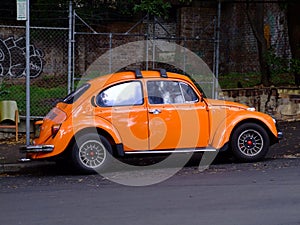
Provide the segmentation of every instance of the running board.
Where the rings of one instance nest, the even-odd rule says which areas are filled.
[[[164,154],[181,153],[187,153],[204,152],[213,152],[217,151],[217,149],[211,148],[205,148],[203,149],[186,149],[168,150],[155,150],[141,151],[137,151],[123,152],[127,155],[132,154]]]

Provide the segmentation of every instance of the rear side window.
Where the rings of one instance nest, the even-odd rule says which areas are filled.
[[[91,85],[87,83],[85,84],[84,84],[74,91],[72,92],[67,96],[63,99],[63,102],[67,104],[71,104],[75,102],[90,86]]]
[[[128,82],[115,85],[108,88],[99,93],[96,98],[96,101],[99,106],[105,107],[120,106],[141,105],[143,104],[143,97],[142,86],[140,82],[138,81],[134,81],[132,82]]]

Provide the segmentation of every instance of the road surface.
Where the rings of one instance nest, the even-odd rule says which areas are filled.
[[[256,224],[269,225],[300,225],[300,159],[275,159],[253,164],[221,164],[213,165],[207,170],[200,172],[196,166],[186,167],[179,171],[176,175],[165,181],[154,185],[138,187],[125,186],[110,181],[99,175],[77,175],[65,173],[61,171],[50,172],[46,170],[35,173],[27,172],[20,174],[6,174],[0,176],[0,224],[11,225],[21,224],[30,225],[66,224],[99,225],[197,225],[205,224],[212,225],[252,225]],[[129,176],[118,172],[116,176]]]

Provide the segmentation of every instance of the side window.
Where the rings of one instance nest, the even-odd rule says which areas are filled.
[[[152,104],[177,104],[184,103],[195,102],[199,99],[195,93],[191,87],[184,83],[175,81],[148,81],[147,83],[148,99],[149,103]]]
[[[195,92],[194,91],[188,84],[184,83],[180,83],[180,86],[186,103],[187,102],[197,102],[198,100],[198,98]]]
[[[141,83],[139,81],[136,81],[132,82],[128,82],[115,85],[108,88],[99,93],[96,98],[96,101],[98,105],[104,107],[121,106],[138,105],[142,105],[143,103],[143,96]]]
[[[179,83],[180,82],[172,81],[148,81],[147,83],[148,99],[150,104],[171,104],[182,103],[185,101],[184,100]]]

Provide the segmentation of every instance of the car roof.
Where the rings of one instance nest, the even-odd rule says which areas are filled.
[[[153,70],[144,70],[142,71],[138,69],[134,69],[136,70],[128,70],[102,76],[96,78],[92,80],[90,80],[90,84],[91,83],[97,82],[96,83],[103,81],[107,84],[112,83],[119,81],[126,80],[140,79],[145,78],[160,78],[164,79],[169,78],[185,80],[191,81],[190,80],[187,76],[180,74],[171,72],[167,72],[167,71],[163,69]]]

